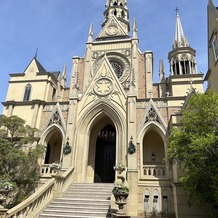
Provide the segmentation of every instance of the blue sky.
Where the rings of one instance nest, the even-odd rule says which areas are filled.
[[[100,31],[103,20],[103,12],[105,8],[106,0],[20,0],[6,0],[0,2],[0,73],[1,77],[0,82],[0,103],[5,101],[10,73],[19,73],[23,72],[35,54],[36,48],[38,48],[38,59],[47,71],[61,71],[64,65],[67,64],[68,84],[70,79],[72,56],[84,56],[90,23],[93,23],[94,29],[94,36],[96,37]],[[154,82],[158,82],[159,58],[164,58],[165,72],[169,76],[168,52],[172,49],[172,43],[174,36],[176,15],[175,8],[179,7],[179,13],[182,23],[184,32],[190,43],[191,47],[197,50],[197,57],[198,71],[207,72],[207,0],[128,0],[128,6],[130,14],[130,22],[132,28],[133,18],[137,21],[139,37],[139,45],[141,51],[152,50],[154,54]],[[213,0],[214,4],[218,6],[218,0]],[[0,115],[2,111],[2,105],[0,105]]]

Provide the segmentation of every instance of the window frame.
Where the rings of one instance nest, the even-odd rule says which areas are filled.
[[[24,102],[30,101],[30,97],[32,90],[32,86],[29,82],[25,87],[25,89],[23,99]]]
[[[218,41],[217,34],[215,34],[212,39],[212,46],[213,52],[215,63],[218,61]]]

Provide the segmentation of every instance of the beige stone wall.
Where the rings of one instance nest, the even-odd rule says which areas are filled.
[[[208,88],[210,88],[218,92],[218,84],[217,86],[218,80],[218,60],[215,60],[213,46],[213,41],[214,37],[218,37],[217,32],[218,25],[217,21],[218,15],[217,8],[211,3],[209,3],[208,8],[208,72],[206,76],[206,80],[208,81]]]
[[[138,66],[138,72],[134,72],[137,73],[138,73],[138,98],[140,99],[144,99],[145,97],[145,95],[146,91],[145,93],[146,88],[145,81],[146,83],[145,72],[145,68],[144,55],[139,53],[138,55],[139,59],[138,57],[139,62],[138,64],[139,68]]]
[[[18,106],[14,107],[13,114],[11,115],[16,115],[21,118],[25,120],[26,122],[26,124],[30,125],[32,124],[33,110],[32,105],[21,105],[23,106]]]
[[[69,101],[69,96],[70,90],[68,89],[64,89],[63,94],[62,100],[65,101]]]

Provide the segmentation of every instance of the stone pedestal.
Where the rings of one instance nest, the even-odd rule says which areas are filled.
[[[112,214],[112,218],[130,218],[132,216],[126,215],[116,214]]]

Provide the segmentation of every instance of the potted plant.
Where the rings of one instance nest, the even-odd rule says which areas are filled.
[[[124,205],[127,203],[126,200],[129,194],[129,188],[126,186],[125,186],[123,182],[119,183],[120,182],[116,182],[114,187],[112,191],[112,195],[113,194],[115,198],[115,202],[118,206],[119,210],[118,209],[117,214],[124,214],[126,213],[124,209]]]
[[[113,194],[116,200],[116,202],[120,202],[123,201],[125,202],[129,194],[129,188],[126,186],[115,186],[112,191]]]
[[[113,167],[114,169],[115,170],[119,172],[117,173],[120,173],[124,171],[125,170],[125,166],[122,164],[120,163],[118,164]]]
[[[50,163],[51,174],[54,175],[55,175],[59,174],[61,167],[61,165],[59,163],[55,162],[51,164]]]
[[[50,164],[50,168],[56,170],[60,170],[61,169],[61,165],[59,163],[53,162],[55,163]]]

